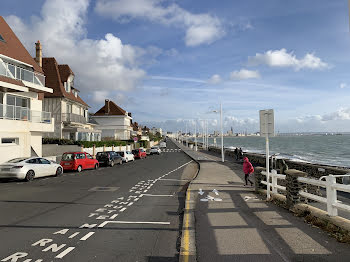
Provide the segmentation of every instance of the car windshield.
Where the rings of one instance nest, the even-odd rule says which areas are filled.
[[[18,163],[23,161],[28,158],[14,158],[16,159],[12,159],[6,162],[10,163]]]
[[[124,157],[124,152],[117,152],[117,154],[123,157]]]
[[[70,161],[74,160],[75,156],[74,158],[74,154],[70,153],[66,154],[63,154],[62,159],[64,161]]]

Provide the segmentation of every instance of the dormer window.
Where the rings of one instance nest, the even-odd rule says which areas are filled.
[[[70,83],[68,82],[64,82],[64,85],[65,91],[69,93],[70,91],[71,93],[71,90]]]
[[[78,96],[78,92],[74,90],[73,93],[76,98]]]

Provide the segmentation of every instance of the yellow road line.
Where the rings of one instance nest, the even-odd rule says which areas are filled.
[[[184,262],[188,262],[189,260],[189,229],[188,231],[189,223],[189,215],[188,210],[189,212],[188,206],[188,202],[190,198],[190,189],[188,188],[186,201],[185,212],[185,223],[184,240],[184,247],[185,251],[181,253],[184,257]]]

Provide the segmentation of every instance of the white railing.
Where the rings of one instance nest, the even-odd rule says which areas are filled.
[[[272,193],[277,193],[278,191],[276,190],[286,191],[286,187],[278,185],[278,179],[283,180],[285,180],[286,176],[287,175],[278,174],[276,170],[271,170],[271,172],[269,174],[271,181],[271,183],[267,181],[261,181],[261,183],[267,186],[271,186],[270,187]],[[267,176],[267,172],[266,171],[262,171],[261,174],[265,176]]]
[[[0,75],[1,75],[14,79],[21,80],[33,83],[41,86],[45,86],[45,76],[39,73],[25,69],[21,67],[5,62],[3,59],[0,59]]]
[[[337,199],[337,191],[343,192],[350,193],[350,186],[348,185],[340,184],[336,182],[336,177],[343,177],[349,175],[338,175],[336,176],[332,175],[328,175],[320,178],[325,178],[326,181],[319,180],[307,178],[302,177],[298,178],[298,181],[303,183],[321,187],[326,188],[326,197],[323,197],[302,191],[299,192],[300,195],[306,198],[314,200],[321,203],[327,204],[327,212],[329,216],[338,216],[338,208],[345,211],[350,212],[350,205],[345,204]]]
[[[28,121],[36,123],[46,123],[50,124],[52,121],[50,112],[38,111],[30,110],[29,108],[17,106],[0,104],[0,119],[20,120],[24,121]]]
[[[336,182],[336,177],[349,177],[350,173],[345,175],[330,175],[321,177],[319,180],[303,177],[298,177],[298,182],[310,185],[315,186],[321,187],[326,189],[326,197],[324,197],[300,190],[299,195],[305,198],[313,200],[327,205],[327,212],[329,216],[338,216],[338,209],[345,211],[350,212],[350,204],[346,204],[341,201],[337,200],[337,191],[345,192],[350,194],[350,185],[340,184]],[[278,174],[276,170],[272,170],[269,174],[271,182],[262,180],[261,183],[265,185],[271,189],[271,194],[277,194],[279,189],[280,190],[286,193],[287,189],[285,186],[278,185],[278,180],[285,180],[287,175]],[[267,177],[267,172],[263,171],[262,170],[261,174]],[[326,181],[322,181],[323,178]]]

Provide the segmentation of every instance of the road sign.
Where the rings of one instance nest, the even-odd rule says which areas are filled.
[[[264,137],[268,136],[270,137],[275,135],[274,130],[274,113],[273,109],[270,109],[266,110],[261,110],[259,111],[260,115],[260,136]]]

